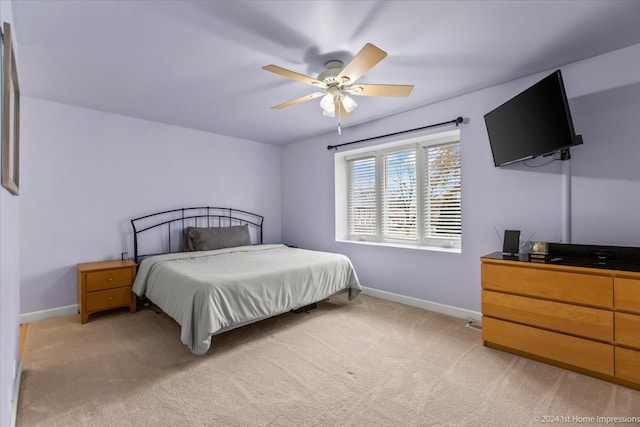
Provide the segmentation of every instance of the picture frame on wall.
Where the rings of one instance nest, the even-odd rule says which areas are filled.
[[[2,58],[2,92],[1,115],[1,155],[2,159],[1,172],[1,185],[14,195],[18,195],[19,189],[19,127],[20,95],[16,63],[12,44],[11,25],[5,22],[2,28],[2,39],[3,43]]]

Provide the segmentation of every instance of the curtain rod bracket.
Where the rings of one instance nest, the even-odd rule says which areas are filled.
[[[455,124],[457,127],[464,122],[463,118],[459,116],[456,119],[445,122],[439,123],[434,124],[412,129],[378,136],[340,144],[334,145],[328,145],[327,148],[329,150],[334,149],[337,151],[338,148],[347,145],[364,142],[368,141],[382,138],[416,131],[436,127],[442,126],[450,124]]]

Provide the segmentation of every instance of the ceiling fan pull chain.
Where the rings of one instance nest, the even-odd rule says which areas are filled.
[[[339,104],[340,100],[338,99],[339,100],[335,103],[338,104],[338,135],[341,135],[341,126],[340,121],[341,105]]]

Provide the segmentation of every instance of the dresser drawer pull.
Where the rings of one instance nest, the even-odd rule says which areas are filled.
[[[110,301],[114,300],[113,299],[113,297],[109,296],[108,299]]]
[[[109,276],[108,281],[113,281],[113,279],[114,278],[110,277]]]

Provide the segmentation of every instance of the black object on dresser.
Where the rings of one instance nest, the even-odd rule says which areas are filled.
[[[574,244],[548,243],[549,259],[558,264],[565,265],[610,269],[640,272],[640,247],[615,246]]]

